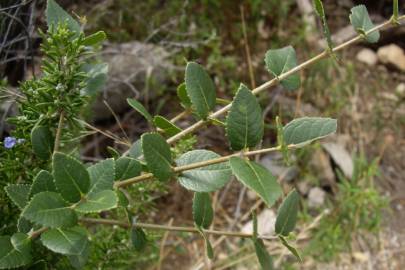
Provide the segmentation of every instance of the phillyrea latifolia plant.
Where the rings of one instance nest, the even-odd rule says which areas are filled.
[[[241,84],[233,100],[219,110],[213,111],[218,104],[214,83],[202,66],[191,61],[186,66],[184,83],[179,86],[177,91],[180,102],[186,111],[194,115],[197,121],[186,129],[181,129],[173,122],[160,115],[152,116],[136,99],[128,99],[128,103],[151,123],[156,130],[144,133],[126,152],[87,166],[74,156],[63,138],[75,137],[74,131],[81,128],[77,121],[81,109],[86,103],[85,89],[89,86],[88,74],[81,69],[85,61],[84,55],[90,52],[89,48],[103,40],[105,36],[102,31],[86,37],[81,30],[81,26],[52,0],[48,0],[47,15],[49,28],[43,45],[45,56],[43,67],[43,77],[23,84],[21,88],[20,116],[11,120],[16,126],[14,137],[6,138],[3,145],[4,151],[19,151],[20,146],[25,145],[24,154],[39,162],[29,162],[34,168],[31,175],[22,175],[23,184],[17,179],[11,179],[5,190],[8,196],[21,210],[15,234],[0,236],[0,270],[35,264],[32,254],[35,246],[41,245],[53,252],[67,256],[74,267],[83,269],[91,246],[86,225],[120,226],[127,229],[135,249],[142,250],[148,243],[147,230],[181,231],[200,234],[205,242],[207,257],[214,258],[214,251],[208,239],[208,234],[247,238],[253,242],[259,263],[263,269],[272,269],[272,258],[265,248],[264,241],[280,241],[297,259],[302,260],[290,239],[296,225],[299,206],[299,195],[294,189],[285,196],[276,178],[266,168],[250,159],[254,155],[280,150],[287,158],[289,150],[298,148],[336,132],[338,122],[333,118],[309,117],[295,119],[283,126],[278,119],[278,146],[255,149],[262,139],[264,126],[261,107],[255,96],[278,83],[290,92],[300,87],[300,77],[297,72],[323,58],[330,56],[352,44],[363,39],[373,43],[379,40],[379,30],[392,23],[397,24],[405,18],[395,12],[391,20],[377,26],[373,25],[364,6],[353,7],[350,19],[359,36],[337,46],[332,45],[321,0],[313,2],[323,23],[325,38],[329,41],[326,51],[298,65],[294,48],[290,46],[278,49],[270,49],[265,56],[265,66],[275,78],[252,90]],[[267,237],[258,234],[256,215],[252,213],[253,233],[214,230],[210,229],[214,215],[210,193],[220,189],[230,181],[232,175],[261,198],[267,207],[272,207],[280,201],[275,227],[275,236]],[[122,190],[145,181],[158,181],[168,186],[171,180],[176,180],[186,189],[194,192],[192,211],[195,227],[175,227],[137,222],[136,214],[130,211],[128,198]],[[208,149],[193,149],[173,159],[172,147],[199,129],[211,123],[223,125],[232,153],[223,157]],[[119,208],[127,213],[127,220],[102,219],[97,213],[109,211]]]

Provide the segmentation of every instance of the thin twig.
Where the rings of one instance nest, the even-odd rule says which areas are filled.
[[[198,162],[176,167],[173,168],[173,172],[178,173],[185,171],[207,166],[220,163],[226,162],[232,157],[236,157],[240,156],[241,152],[237,152],[229,155],[209,160]],[[115,188],[120,188],[131,185],[135,183],[144,182],[142,181],[153,179],[154,177],[152,173],[148,173],[135,177],[131,178],[122,181],[118,181],[114,184]],[[262,149],[245,152],[242,154],[247,157],[250,156],[277,151],[281,150],[280,145],[276,147],[266,148]],[[297,146],[292,144],[287,147],[291,150]]]
[[[179,232],[184,232],[200,234],[200,232],[197,228],[193,227],[189,227],[171,226],[143,223],[139,223],[139,222],[132,225],[133,227],[154,230],[159,230]],[[131,225],[125,222],[109,219],[87,218],[80,218],[80,222],[91,224],[114,225],[119,226],[125,228],[130,228]],[[207,230],[203,229],[204,233],[208,234],[217,235],[222,235],[232,237],[248,238],[252,238],[254,236],[249,233],[235,232],[227,231],[211,230]],[[268,240],[274,240],[278,239],[277,236],[258,236],[259,239]]]

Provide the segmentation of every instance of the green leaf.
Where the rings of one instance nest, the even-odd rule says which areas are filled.
[[[33,181],[29,194],[29,198],[31,198],[36,194],[45,191],[56,192],[56,188],[54,182],[54,180],[52,174],[47,171],[43,170],[41,170],[36,176]]]
[[[302,259],[299,253],[295,247],[291,246],[288,242],[283,236],[279,235],[279,238],[282,243],[301,263],[302,261]]]
[[[53,151],[54,143],[54,139],[48,127],[42,126],[36,126],[38,127],[34,127],[31,133],[31,141],[34,153],[41,159],[46,160],[48,160],[51,155]]]
[[[269,50],[266,52],[265,59],[266,67],[274,76],[278,77],[283,74],[297,66],[297,62],[295,50],[292,46],[288,46],[280,49]],[[287,90],[294,90],[300,87],[300,74],[295,73],[282,80],[281,83]]]
[[[366,33],[375,27],[370,18],[367,9],[364,5],[360,5],[353,7],[351,10],[350,19],[351,23],[356,31],[360,34],[365,36],[366,40],[371,43],[375,43],[379,41],[380,35],[379,31],[372,31],[374,32],[368,34]]]
[[[214,257],[213,247],[212,246],[209,240],[209,239],[205,233],[199,228],[200,233],[202,236],[204,240],[204,243],[207,257],[212,260]]]
[[[153,119],[151,115],[141,103],[136,100],[131,98],[127,98],[127,103],[144,117],[145,117],[146,120],[151,123],[153,122]]]
[[[11,238],[8,236],[0,236],[0,269],[6,269],[17,268],[31,263],[32,259],[31,252],[31,242],[27,235],[22,233],[15,233]]]
[[[175,135],[180,132],[181,132],[181,129],[167,119],[162,116],[158,115],[153,118],[153,123],[154,121],[155,126],[163,130],[164,134],[170,137]]]
[[[135,159],[128,157],[122,157],[118,159],[117,159],[115,163],[116,163],[116,181],[120,181],[135,177],[141,174],[142,166],[140,162]]]
[[[117,193],[118,201],[118,206],[120,206],[124,208],[127,208],[129,204],[129,201],[127,197],[124,192],[120,191],[122,190],[117,190],[116,193]]]
[[[79,269],[83,269],[87,262],[90,254],[90,246],[91,246],[89,241],[88,240],[86,246],[83,250],[80,255],[67,255],[69,261],[74,268]]]
[[[271,207],[275,202],[282,194],[281,188],[276,179],[266,168],[259,164],[252,161],[247,160],[237,157],[232,157],[230,160],[230,164],[232,171],[236,178],[246,186],[254,191],[261,197],[268,207]]]
[[[272,258],[268,252],[263,242],[263,240],[259,239],[258,239],[254,241],[254,243],[256,255],[260,264],[262,269],[265,270],[269,270],[274,269],[273,265],[273,261]]]
[[[136,251],[143,251],[147,244],[147,237],[143,229],[142,228],[132,227],[130,233],[131,242]]]
[[[228,161],[223,163],[215,164],[186,171],[182,172],[178,179],[180,184],[187,189],[197,192],[211,192],[217,190],[221,188],[231,180],[231,172]],[[194,150],[181,155],[176,161],[177,166],[182,166],[198,162],[202,162],[208,160],[215,159],[221,156],[211,151],[205,150]]]
[[[188,62],[186,67],[185,78],[186,90],[187,94],[191,101],[194,109],[195,109],[198,116],[204,119],[206,119],[210,111],[215,107],[216,99],[216,95],[214,83],[206,71],[198,64],[194,62]]]
[[[141,141],[140,139],[136,141],[132,144],[132,145],[128,151],[128,156],[132,158],[138,158],[142,156],[142,148]]]
[[[99,31],[97,32],[92,34],[86,37],[83,41],[83,45],[88,46],[92,46],[104,41],[106,39],[106,35],[104,31]]]
[[[30,189],[30,185],[20,184],[10,184],[5,187],[5,191],[13,203],[21,209],[23,209],[26,205],[28,201],[28,197]]]
[[[41,241],[43,245],[52,251],[58,253],[68,255],[78,255],[82,254],[87,247],[88,243],[87,233],[85,229],[81,227],[78,226],[70,228],[64,229],[59,228],[53,229],[48,230],[41,234]]]
[[[108,67],[108,63],[96,63],[92,64],[87,64],[83,65],[83,71],[86,72],[87,77],[86,79],[85,86],[83,90],[86,94],[92,96],[97,94],[101,91],[107,80]]]
[[[144,155],[145,160],[149,169],[156,178],[160,181],[165,181],[169,179],[173,175],[173,171],[171,166],[172,158],[170,147],[167,143],[165,139],[158,133],[144,133],[141,138],[142,148]]]
[[[287,196],[279,208],[276,220],[275,227],[275,232],[280,235],[284,236],[288,236],[288,235],[295,227],[297,218],[299,203],[299,196],[296,190],[292,190]]]
[[[104,190],[97,193],[93,193],[88,195],[84,201],[79,203],[75,208],[78,212],[87,213],[99,213],[99,212],[111,209],[116,208],[118,203],[118,198],[115,192],[111,190]]]
[[[35,223],[48,227],[67,227],[74,226],[77,222],[77,217],[74,211],[69,207],[68,203],[64,200],[60,194],[52,192],[42,192],[35,195],[24,209],[22,213],[23,217]]]
[[[90,185],[90,179],[89,174],[83,164],[74,158],[62,153],[55,153],[53,156],[53,175],[55,180],[55,184],[57,188],[65,200],[74,203],[79,201],[83,195],[87,193],[89,189]]]
[[[47,24],[49,29],[51,26],[56,28],[59,23],[66,23],[68,28],[73,32],[75,32],[77,37],[77,35],[81,32],[81,29],[79,23],[75,20],[64,10],[53,0],[48,0],[47,5],[46,12]]]
[[[177,95],[179,98],[181,103],[184,108],[190,108],[192,104],[190,99],[187,94],[186,85],[187,84],[183,83],[179,85],[177,89]]]
[[[213,210],[209,193],[204,193],[196,192],[194,195],[193,204],[192,208],[193,218],[195,223],[197,227],[202,227],[200,228],[208,229],[211,224],[213,220]]]
[[[323,5],[321,0],[313,0],[316,12],[321,19],[322,21],[324,35],[327,41],[328,47],[330,51],[332,51],[333,45],[329,28],[326,20],[326,16],[324,10]]]
[[[302,118],[295,119],[287,124],[283,129],[283,134],[284,140],[287,145],[293,144],[299,146],[303,146],[310,143],[315,140],[325,137],[336,132],[337,126],[337,119],[314,117],[304,117]]]
[[[30,231],[33,226],[33,224],[28,220],[22,216],[20,216],[17,222],[17,226],[18,232],[27,233]]]
[[[241,84],[232,103],[226,122],[227,135],[232,149],[236,151],[255,146],[261,141],[263,134],[264,126],[264,122],[261,108],[256,98],[252,93],[245,85]]]
[[[106,159],[95,164],[87,168],[88,173],[90,181],[90,185],[88,193],[88,196],[99,193],[100,191],[109,190],[113,190],[113,184],[115,177],[115,173],[116,165],[113,159]]]

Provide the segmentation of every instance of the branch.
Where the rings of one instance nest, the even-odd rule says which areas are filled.
[[[192,163],[185,165],[172,168],[175,173],[179,173],[185,171],[207,166],[219,163],[227,162],[231,157],[246,156],[253,156],[259,154],[267,153],[281,150],[280,146],[275,147],[267,148],[262,149],[244,152],[239,152],[213,159]],[[155,177],[152,173],[147,173],[126,180],[120,181],[115,182],[114,187],[119,188],[125,187],[130,185],[152,179]],[[289,149],[292,149],[296,147],[296,145],[292,144],[286,147]]]
[[[303,63],[288,71],[279,75],[278,78],[275,78],[263,84],[252,90],[253,95],[257,95],[267,89],[277,84],[282,80],[293,74],[298,72],[307,67],[317,62],[322,59],[330,56],[330,51],[326,50],[321,53]],[[167,143],[173,143],[179,140],[190,133],[192,133],[196,130],[205,125],[208,121],[199,120],[199,121],[185,129],[179,133],[167,139]],[[349,46],[363,39],[363,35],[359,35],[333,48],[332,52],[336,52],[340,51]],[[228,105],[213,113],[208,116],[208,118],[218,118],[218,116],[225,114],[231,108],[231,104]],[[393,21],[389,20],[371,29],[365,33],[366,35],[390,25]],[[398,18],[398,22],[405,19],[405,15]]]
[[[197,228],[191,227],[170,226],[142,223],[135,223],[132,227],[141,228],[155,230],[159,230],[180,232],[184,232],[195,233],[200,234],[200,232]],[[110,219],[85,218],[84,218],[80,218],[80,221],[86,223],[91,224],[114,225],[119,226],[125,228],[129,228],[132,226],[125,222],[118,221]],[[253,234],[238,232],[223,231],[213,230],[207,230],[203,229],[203,232],[207,234],[218,235],[222,235],[232,237],[248,238],[252,238]],[[265,240],[273,240],[278,239],[277,236],[259,236],[258,238]]]

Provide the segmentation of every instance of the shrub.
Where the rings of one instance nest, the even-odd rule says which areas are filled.
[[[87,166],[80,161],[74,143],[85,122],[80,119],[80,113],[89,100],[88,90],[94,79],[84,66],[94,46],[104,40],[105,35],[102,31],[88,36],[84,35],[79,24],[52,0],[48,0],[47,12],[48,32],[44,35],[42,77],[21,84],[21,96],[18,100],[20,115],[8,120],[16,126],[12,136],[4,139],[1,159],[3,176],[9,183],[5,188],[7,195],[21,211],[17,225],[17,232],[9,236],[1,236],[0,269],[14,268],[41,262],[34,259],[34,246],[41,245],[55,253],[65,255],[74,267],[81,268],[85,265],[91,245],[86,226],[95,224],[107,226],[115,225],[127,229],[135,250],[143,250],[148,244],[147,230],[173,230],[199,234],[205,240],[206,254],[210,259],[215,255],[208,238],[208,234],[247,238],[253,242],[259,262],[263,269],[272,269],[272,259],[264,245],[265,240],[278,240],[300,260],[300,255],[289,241],[296,224],[300,198],[297,192],[292,190],[284,197],[283,190],[271,172],[261,165],[248,158],[257,154],[281,151],[287,159],[289,151],[303,146],[336,132],[338,122],[332,118],[311,117],[297,118],[283,126],[277,118],[278,136],[278,146],[259,149],[254,149],[262,140],[264,125],[261,108],[255,96],[278,83],[291,92],[300,86],[300,78],[297,72],[313,63],[338,51],[361,39],[376,43],[379,37],[378,30],[391,23],[396,23],[404,18],[394,13],[392,20],[374,27],[364,6],[353,7],[350,19],[359,35],[343,44],[335,47],[331,41],[321,0],[315,1],[316,10],[322,21],[325,36],[328,41],[328,49],[298,66],[294,48],[290,46],[269,50],[265,57],[266,68],[275,78],[252,90],[241,84],[232,101],[219,110],[214,111],[219,102],[212,79],[200,64],[188,61],[185,71],[185,82],[178,87],[178,97],[186,112],[192,113],[197,120],[194,124],[183,130],[161,115],[153,116],[135,99],[128,99],[128,103],[151,123],[155,130],[144,134],[123,155],[115,152],[114,157]],[[256,215],[252,213],[254,227],[251,234],[227,231],[209,230],[214,216],[210,193],[221,188],[230,181],[232,175],[245,186],[255,192],[263,201],[267,207],[272,207],[282,199],[278,209],[274,238],[258,235]],[[181,186],[194,193],[192,211],[195,227],[175,227],[137,222],[136,213],[131,211],[124,189],[146,181],[154,181],[166,186],[174,179],[178,180]],[[207,149],[194,149],[185,153],[178,149],[189,148],[192,133],[211,123],[224,126],[232,154],[221,156]],[[106,219],[97,214],[119,208],[126,213],[126,220]],[[174,144],[183,142],[183,147],[174,149]],[[226,119],[220,118],[227,113]]]

